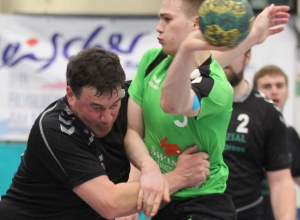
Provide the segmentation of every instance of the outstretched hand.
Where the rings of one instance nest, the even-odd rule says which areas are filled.
[[[290,15],[288,12],[290,8],[288,7],[290,6],[276,6],[273,4],[268,7],[265,8],[256,18],[249,34],[249,37],[254,37],[252,38],[256,39],[256,44],[260,44],[264,42],[267,37],[281,32],[284,30],[284,26],[277,26],[280,25],[285,24],[289,22]]]

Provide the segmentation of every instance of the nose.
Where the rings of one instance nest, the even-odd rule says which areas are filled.
[[[279,89],[275,86],[272,86],[271,89],[271,94],[277,94],[278,90]]]
[[[106,124],[110,124],[112,122],[113,118],[113,117],[112,113],[110,109],[106,109],[102,111],[100,116],[100,120],[104,123]]]
[[[163,31],[161,22],[160,20],[156,27],[156,31],[159,33],[162,33]]]

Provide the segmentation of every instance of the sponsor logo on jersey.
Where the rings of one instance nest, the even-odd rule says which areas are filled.
[[[246,151],[245,147],[234,146],[232,145],[227,144],[226,143],[225,148],[224,150],[227,151],[239,152],[244,153]]]
[[[246,143],[245,139],[245,135],[244,134],[234,133],[227,133],[226,137],[226,141],[232,141],[237,142]]]
[[[167,172],[173,170],[176,165],[176,160],[175,160],[171,157],[166,156],[166,154],[161,152],[156,148],[158,147],[151,146],[151,150],[150,148],[149,151],[151,155],[151,157],[155,159],[155,162],[156,160],[158,164],[161,169]]]
[[[160,147],[164,149],[167,156],[169,156],[173,154],[173,155],[177,155],[181,154],[181,151],[178,145],[177,144],[173,144],[167,143],[168,138],[166,137],[160,141]]]
[[[160,89],[159,88],[158,85],[155,85],[161,82],[162,81],[156,78],[158,77],[154,76],[152,80],[148,82],[148,85],[155,89],[156,90]]]

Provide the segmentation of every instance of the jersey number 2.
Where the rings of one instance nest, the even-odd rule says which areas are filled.
[[[238,125],[238,126],[236,130],[239,133],[248,133],[248,129],[247,126],[249,122],[249,116],[246,114],[240,114],[239,116],[238,114],[237,120],[242,122]]]

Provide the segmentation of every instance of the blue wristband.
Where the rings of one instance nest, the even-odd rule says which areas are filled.
[[[195,93],[194,96],[192,110],[196,110],[199,106],[200,108],[200,101]]]
[[[139,216],[138,220],[147,220],[145,214],[144,216],[144,212],[142,211],[139,212]],[[147,219],[150,220],[151,220],[151,216],[150,218]]]

